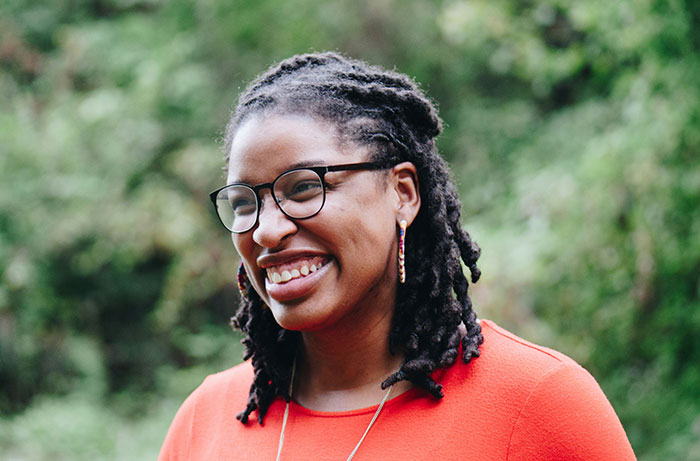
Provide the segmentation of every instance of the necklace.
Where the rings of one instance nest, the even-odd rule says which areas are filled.
[[[361,438],[346,460],[349,461],[353,458],[375,422],[383,408],[384,405],[388,399],[394,385],[392,384],[388,389],[377,409],[374,415]],[[280,436],[276,460],[280,461],[281,453],[284,441],[284,434],[288,417],[290,404],[288,400],[286,404]],[[293,363],[291,376],[288,394],[291,401],[296,367],[296,358],[295,356]]]

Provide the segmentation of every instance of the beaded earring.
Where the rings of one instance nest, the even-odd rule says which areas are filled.
[[[248,299],[247,293],[248,287],[248,282],[247,277],[243,263],[241,262],[238,269],[237,276],[237,282],[239,291],[242,298],[247,301]]]
[[[405,259],[405,235],[407,226],[407,222],[405,220],[401,220],[399,224],[400,228],[399,233],[398,264],[399,280],[401,284],[405,283],[406,278]]]

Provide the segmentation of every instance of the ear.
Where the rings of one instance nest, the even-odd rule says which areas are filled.
[[[394,166],[391,171],[393,182],[392,182],[397,199],[396,218],[397,223],[405,219],[409,226],[410,226],[420,210],[421,202],[417,172],[415,165],[410,162],[403,162]]]

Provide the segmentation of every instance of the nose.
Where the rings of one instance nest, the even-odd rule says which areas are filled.
[[[261,192],[260,201],[260,208],[257,226],[253,231],[253,240],[259,245],[266,248],[274,248],[278,246],[284,238],[295,233],[297,229],[296,223],[285,215],[275,203],[270,191]]]

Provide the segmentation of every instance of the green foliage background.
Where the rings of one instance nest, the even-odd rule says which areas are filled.
[[[266,66],[293,53],[332,49],[410,74],[437,100],[447,127],[438,145],[451,164],[464,202],[464,224],[482,246],[484,278],[473,290],[477,311],[532,341],[559,349],[578,360],[595,375],[620,416],[640,460],[700,459],[700,4],[693,0],[578,1],[568,0],[199,0],[5,0],[0,6],[0,434],[0,451],[11,459],[153,459],[178,405],[204,375],[240,361],[238,339],[226,325],[237,304],[235,251],[210,210],[206,193],[223,183],[218,137],[240,88]]]

